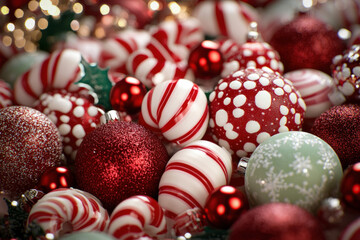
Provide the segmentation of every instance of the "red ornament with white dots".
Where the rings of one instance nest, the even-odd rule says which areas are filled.
[[[343,199],[344,202],[348,205],[352,207],[360,210],[360,162],[357,163],[348,167],[345,172],[342,180],[341,187],[341,191]]]
[[[59,130],[61,137],[62,135],[63,149],[65,154],[68,158],[68,160],[74,160],[77,152],[77,150],[86,134],[95,129],[100,123],[100,118],[102,115],[102,111],[89,100],[75,93],[71,93],[64,90],[55,90],[42,94],[40,97],[34,108],[42,112],[50,118],[55,124]]]
[[[299,93],[295,89],[290,81],[268,69],[265,71],[261,69],[247,68],[236,72],[219,81],[213,92],[209,95],[210,105],[210,120],[209,124],[213,137],[219,144],[227,149],[234,156],[242,157],[249,156],[261,142],[278,133],[288,131],[301,129],[303,122],[304,114],[306,107],[304,102]]]

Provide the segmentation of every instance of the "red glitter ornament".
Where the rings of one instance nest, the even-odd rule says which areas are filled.
[[[329,144],[334,150],[337,154],[341,162],[344,170],[348,165],[354,164],[359,161],[360,149],[360,137],[355,137],[360,135],[359,125],[360,123],[360,106],[353,104],[344,104],[346,105],[335,106],[320,115],[315,121],[311,130],[311,133],[319,137]]]
[[[155,197],[157,194],[160,178],[165,169],[166,164],[168,160],[168,155],[166,149],[156,135],[143,127],[133,122],[117,121],[112,121],[100,126],[90,133],[86,135],[78,150],[78,153],[75,160],[75,178],[80,189],[91,193],[98,197],[107,209],[112,210],[118,203],[127,198],[134,195],[147,195]]]
[[[249,206],[245,194],[239,190],[231,186],[223,186],[213,191],[213,192],[207,199],[204,208],[205,213],[207,220],[211,226],[222,229],[226,229],[230,228],[233,223],[239,218],[239,216],[247,210]]]
[[[56,127],[46,115],[32,108],[21,106],[11,106],[0,110],[0,190],[7,192],[14,197],[23,193],[27,190],[36,186],[41,176],[47,168],[60,165],[62,146],[59,132]]]
[[[129,114],[137,114],[141,109],[142,101],[147,91],[144,84],[137,79],[133,77],[128,76],[118,80],[112,88],[110,95],[110,99],[111,105],[113,109],[118,111],[125,112]]]
[[[299,15],[295,19],[279,28],[275,31],[269,43],[279,52],[282,61],[286,72],[298,69],[306,68],[310,68],[319,70],[329,74],[330,72],[330,67],[332,60],[336,55],[341,54],[344,49],[345,45],[334,30],[317,18],[307,15]]]
[[[202,42],[190,52],[188,63],[189,66],[193,71],[196,78],[205,79],[211,79],[215,77],[219,76],[223,68],[224,59],[220,51],[219,44],[210,40],[206,40]]]
[[[46,170],[42,175],[40,179],[40,181],[38,185],[38,189],[43,191],[43,192],[47,193],[55,189],[62,188],[67,188],[74,187],[74,178],[70,169],[64,166],[60,166],[62,167],[52,167]]]
[[[357,209],[360,209],[360,162],[359,162],[348,167],[345,172],[341,183],[341,191],[343,199],[344,202],[348,205]]]
[[[229,240],[235,240],[239,239],[244,240],[267,240],[271,239],[292,240],[326,240],[321,227],[321,226],[315,217],[305,210],[297,206],[285,203],[271,203],[263,205],[251,209],[239,217],[237,221],[233,224],[230,231]]]

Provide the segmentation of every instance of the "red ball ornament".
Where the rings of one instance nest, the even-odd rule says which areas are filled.
[[[55,189],[62,188],[67,188],[74,187],[75,182],[74,179],[73,175],[69,168],[64,166],[60,166],[62,167],[52,167],[46,170],[42,175],[40,179],[40,181],[38,185],[38,189],[43,191],[43,192],[47,193]]]
[[[244,193],[237,189],[231,186],[222,186],[212,192],[207,199],[204,208],[205,215],[208,222],[210,226],[217,228],[224,229],[228,229],[239,217],[242,214],[248,209],[248,204],[247,199]]]
[[[299,15],[298,17],[286,24],[278,28],[274,33],[269,43],[279,52],[282,61],[284,65],[285,72],[305,68],[310,68],[319,70],[329,74],[330,72],[330,67],[332,60],[336,55],[341,54],[345,46],[341,39],[337,35],[336,31],[331,28],[323,22],[314,17],[307,15]]]
[[[341,162],[344,170],[348,165],[353,164],[359,161],[360,149],[360,138],[356,137],[360,134],[359,126],[360,122],[360,106],[353,104],[344,104],[346,105],[335,106],[320,115],[315,121],[311,130],[311,133],[319,137],[329,144],[334,150],[338,156]]]
[[[78,153],[75,160],[75,175],[76,181],[80,189],[91,193],[98,197],[107,209],[111,210],[116,207],[118,203],[127,198],[134,195],[146,195],[156,197],[160,178],[165,169],[166,164],[168,160],[168,155],[166,149],[157,136],[142,126],[133,122],[117,121],[111,121],[100,126],[90,133],[86,135],[78,150]]]
[[[239,217],[237,221],[233,224],[230,231],[229,240],[268,240],[272,239],[291,240],[325,240],[325,237],[323,233],[322,228],[317,219],[307,211],[295,205],[284,203],[271,203],[263,205],[251,209]]]
[[[121,112],[125,112],[129,114],[137,114],[141,109],[142,101],[147,92],[145,86],[142,82],[137,79],[133,77],[128,76],[118,80],[112,88],[110,95],[110,99],[111,105],[113,109]]]
[[[13,198],[23,193],[27,190],[36,186],[41,176],[47,168],[60,165],[62,146],[59,132],[56,127],[48,117],[42,113],[32,108],[21,106],[11,106],[0,110],[0,190],[8,192]]]
[[[291,82],[280,75],[271,71],[270,69],[266,72],[262,69],[248,68],[235,72],[219,81],[213,92],[209,95],[210,105],[210,117],[209,126],[214,139],[222,146],[226,148],[233,156],[244,157],[252,153],[259,144],[271,136],[281,132],[301,129],[305,110],[305,104],[299,93],[294,89]]]
[[[360,209],[360,162],[359,162],[348,167],[345,172],[341,183],[341,191],[343,199],[344,202],[348,205],[354,208],[359,209]]]
[[[332,74],[335,80],[336,85],[339,90],[344,96],[347,102],[360,103],[360,58],[359,53],[360,55],[360,45],[353,45],[350,49],[346,50],[342,55],[337,55],[333,60],[333,65],[331,66],[332,70]]]
[[[218,43],[209,40],[205,40],[196,47],[191,51],[188,60],[188,65],[193,71],[196,78],[205,79],[211,79],[219,76],[223,68],[224,59],[220,50]]]
[[[275,0],[241,0],[241,1],[251,5],[254,7],[264,7],[274,1]]]

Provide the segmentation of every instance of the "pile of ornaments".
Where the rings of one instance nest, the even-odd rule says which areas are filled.
[[[167,20],[146,29],[126,29],[95,45],[92,53],[84,51],[89,40],[77,39],[76,45],[60,44],[67,48],[55,49],[52,53],[18,54],[2,66],[0,86],[0,189],[2,196],[15,202],[19,199],[28,216],[26,224],[37,223],[44,230],[46,239],[170,239],[201,238],[211,229],[222,229],[224,239],[334,239],[358,239],[360,232],[360,134],[356,123],[360,121],[360,45],[340,39],[333,27],[321,16],[323,6],[311,10],[314,14],[300,13],[284,22],[271,25],[282,1],[246,1],[254,6],[236,1],[204,1],[197,2],[189,18]],[[338,6],[330,0],[327,8]],[[347,19],[346,23],[354,27],[356,23]],[[16,70],[20,62],[24,63],[21,70]],[[220,237],[214,231],[210,237]],[[6,215],[3,205],[1,211]]]

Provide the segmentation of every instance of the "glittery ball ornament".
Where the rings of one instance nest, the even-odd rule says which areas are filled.
[[[228,229],[239,217],[242,214],[248,209],[248,202],[246,197],[244,193],[232,186],[226,186],[226,185],[214,190],[208,197],[205,204],[204,209],[205,214],[207,220],[212,227],[223,229]]]
[[[330,73],[330,67],[332,60],[336,55],[341,54],[344,49],[344,45],[336,33],[332,28],[316,18],[308,15],[300,15],[288,23],[282,26],[274,32],[269,42],[279,53],[284,66],[285,72],[305,68],[310,68],[320,70],[326,73]]]
[[[58,167],[53,167],[49,168],[43,173],[37,186],[37,189],[41,190],[45,193],[47,193],[55,189],[62,188],[66,188],[75,187],[75,183],[73,174],[69,168],[65,166],[60,166]]]
[[[334,106],[322,114],[316,119],[312,128],[311,133],[319,137],[329,144],[335,151],[339,158],[341,162],[344,169],[349,165],[353,164],[359,161],[360,147],[360,139],[356,137],[360,134],[359,128],[358,127],[360,123],[360,106],[353,104],[346,104],[338,106]]]
[[[342,180],[341,187],[341,191],[344,202],[348,205],[354,208],[359,209],[360,209],[360,162],[357,163],[348,167],[344,173],[344,176]]]
[[[321,227],[321,226],[315,217],[305,210],[297,206],[286,203],[271,203],[253,208],[239,217],[239,218],[233,225],[230,231],[229,240],[254,240],[252,239],[261,240],[279,239],[284,240],[326,240]]]
[[[130,114],[136,114],[140,112],[141,108],[142,101],[147,91],[144,84],[140,81],[134,77],[126,76],[116,81],[115,85],[112,88],[110,94],[110,100],[112,108],[116,110]]]
[[[318,208],[324,198],[338,194],[341,181],[343,174],[341,164],[334,150],[324,141],[312,134],[299,131],[292,131],[276,134],[258,146],[249,159],[245,172],[245,188],[249,201],[252,206],[260,205],[272,202],[285,202],[297,205],[311,212],[315,212]]]
[[[306,107],[303,100],[290,81],[268,69],[265,71],[261,69],[247,68],[235,72],[219,81],[213,92],[209,95],[210,105],[210,119],[209,124],[212,135],[219,145],[223,146],[235,156],[242,157],[250,155],[260,143],[277,133],[281,132],[301,129],[304,114]]]
[[[353,45],[347,50],[343,54],[336,55],[333,59],[332,72],[336,85],[339,90],[344,96],[346,98],[347,102],[360,103],[360,45]]]
[[[165,169],[166,164],[168,160],[168,155],[166,149],[156,135],[143,127],[133,122],[117,121],[111,121],[100,126],[86,135],[78,150],[78,153],[75,160],[75,175],[77,183],[81,189],[97,196],[107,209],[113,209],[121,201],[133,195],[143,195],[156,196],[160,178]]]
[[[102,115],[102,111],[89,100],[76,93],[71,93],[64,90],[54,90],[42,94],[36,102],[34,108],[46,114],[56,125],[62,137],[63,147],[63,151],[70,162],[74,160],[78,149],[82,141],[86,134],[94,130],[100,123],[100,118]]]
[[[21,106],[11,106],[0,110],[0,190],[6,192],[15,197],[23,193],[27,190],[35,187],[41,176],[47,168],[59,165],[62,151],[62,146],[59,132],[56,127],[48,117],[42,113],[32,108]]]
[[[206,40],[202,42],[191,51],[189,56],[188,63],[189,66],[193,71],[196,78],[205,79],[211,79],[219,76],[223,68],[224,59],[217,43],[209,40]]]

